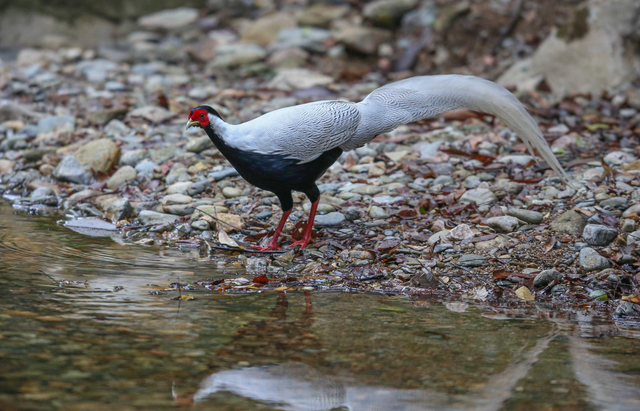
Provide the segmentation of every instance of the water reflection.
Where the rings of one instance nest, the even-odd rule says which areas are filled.
[[[640,410],[640,352],[638,327],[632,324],[617,324],[586,308],[527,304],[504,307],[479,306],[467,301],[422,300],[346,293],[301,293],[225,294],[203,290],[189,290],[197,299],[182,302],[178,313],[177,291],[166,290],[180,276],[184,282],[225,275],[217,270],[216,263],[193,253],[118,244],[107,238],[87,238],[55,224],[51,219],[13,215],[0,207],[0,409],[31,410],[167,410],[176,409],[230,411],[261,410],[531,410]],[[37,271],[42,268],[57,278],[79,282],[61,288]]]

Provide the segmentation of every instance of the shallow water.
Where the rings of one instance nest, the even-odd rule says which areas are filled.
[[[554,312],[533,303],[506,309],[458,302],[343,293],[280,293],[226,294],[204,290],[169,290],[170,283],[253,274],[221,271],[216,263],[195,252],[126,245],[116,237],[86,237],[56,223],[56,218],[28,216],[0,203],[0,410],[139,410],[186,409],[228,411],[233,410],[533,410],[640,410],[640,349],[638,328],[632,324],[619,324],[578,311]],[[173,300],[181,293],[192,295],[194,300]],[[64,283],[59,285],[39,270]]]

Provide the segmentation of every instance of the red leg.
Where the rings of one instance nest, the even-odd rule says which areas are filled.
[[[294,243],[287,247],[288,249],[299,244],[303,250],[311,239],[311,234],[316,212],[319,203],[319,199],[312,204],[308,221],[305,230],[304,234],[302,239],[294,242]]]
[[[291,208],[290,210],[284,212],[276,229],[274,235],[269,243],[266,247],[252,246],[261,251],[272,251],[282,248],[277,245],[278,238],[291,212]]]

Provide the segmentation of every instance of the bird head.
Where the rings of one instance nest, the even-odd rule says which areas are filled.
[[[191,127],[196,126],[204,128],[210,125],[211,119],[211,115],[221,119],[221,117],[218,112],[211,107],[206,105],[202,105],[194,108],[190,110],[188,120],[186,127],[187,129]]]

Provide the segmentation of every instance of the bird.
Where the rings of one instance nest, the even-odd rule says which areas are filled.
[[[226,123],[215,109],[206,104],[190,109],[186,128],[199,127],[203,129],[216,147],[246,181],[257,187],[274,193],[279,199],[283,214],[268,245],[257,249],[267,251],[279,250],[278,239],[293,208],[292,191],[303,192],[312,204],[302,239],[293,242],[289,247],[298,246],[302,249],[309,243],[320,195],[316,182],[344,152],[360,147],[381,134],[389,132],[401,125],[436,116],[447,111],[463,109],[492,115],[500,119],[521,138],[533,156],[533,147],[564,182],[570,184],[569,178],[553,153],[534,120],[520,101],[506,88],[480,77],[451,74],[413,77],[387,84],[373,91],[358,103],[336,100],[317,101],[278,109],[237,125]]]

